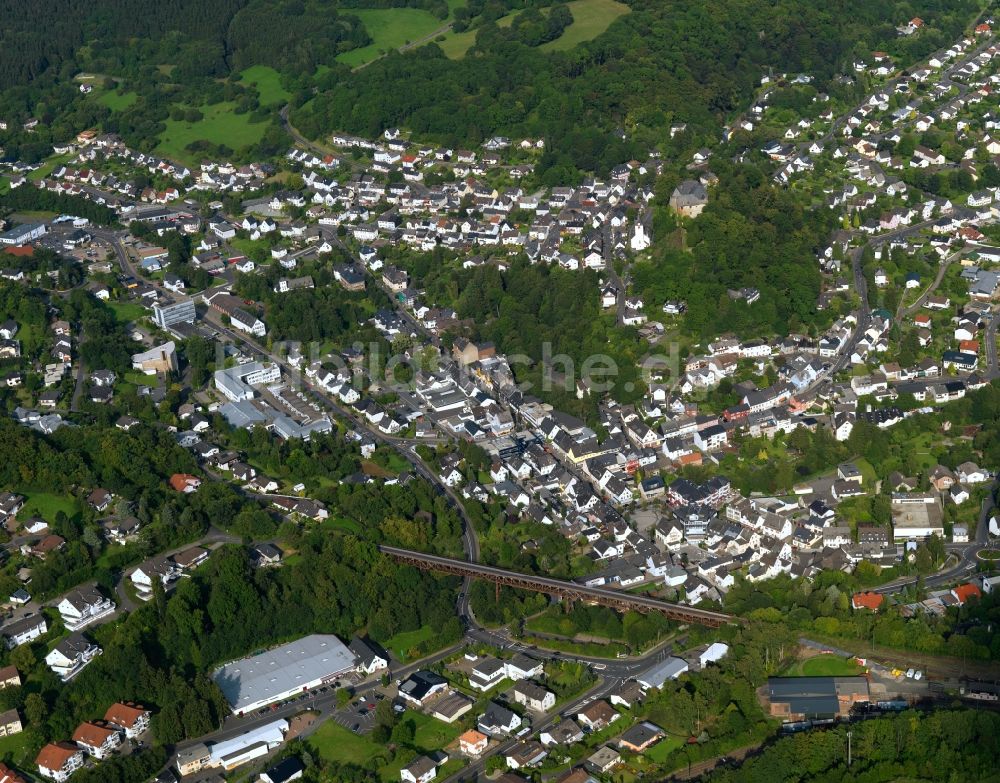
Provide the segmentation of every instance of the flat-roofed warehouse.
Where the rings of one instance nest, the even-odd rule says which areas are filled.
[[[355,668],[355,655],[334,635],[314,634],[256,655],[234,661],[219,668],[213,678],[225,696],[235,714],[242,714],[328,683]]]

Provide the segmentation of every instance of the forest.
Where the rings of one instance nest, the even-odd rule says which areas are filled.
[[[191,0],[166,0],[151,6],[138,0],[40,0],[36,3],[0,0],[6,44],[0,55],[0,116],[10,120],[41,119],[35,133],[22,133],[17,122],[0,137],[8,155],[34,161],[81,128],[96,126],[121,134],[131,145],[147,151],[156,147],[172,113],[191,113],[226,100],[253,122],[265,123],[263,140],[244,148],[219,150],[229,157],[274,156],[286,143],[273,106],[263,106],[258,91],[237,77],[250,64],[275,67],[292,97],[292,121],[305,135],[320,139],[335,129],[372,136],[391,126],[404,126],[420,137],[459,147],[473,147],[491,134],[544,138],[549,142],[535,170],[543,184],[566,184],[589,172],[605,173],[615,164],[642,157],[655,145],[680,155],[717,138],[718,126],[744,105],[765,70],[813,73],[821,90],[852,59],[882,48],[905,63],[951,41],[976,10],[972,0],[929,0],[905,5],[845,0],[821,5],[795,0],[678,4],[632,0],[630,11],[592,41],[563,52],[543,52],[538,46],[559,36],[573,20],[567,5],[509,0],[477,0],[453,9],[455,30],[474,29],[477,41],[465,57],[451,61],[434,42],[400,54],[395,52],[355,72],[335,58],[371,41],[352,9],[417,6],[445,19],[450,8],[441,0],[229,0],[208,4]],[[100,101],[80,94],[72,78],[80,72],[95,74],[99,88],[133,95],[129,104],[114,111]],[[900,40],[893,26],[917,14],[929,23],[922,35]],[[666,140],[665,129],[673,122],[687,122],[688,132]],[[496,22],[514,11],[510,26]]]
[[[1000,777],[994,764],[999,749],[1000,715],[984,710],[941,710],[929,712],[912,711],[825,730],[815,730],[780,739],[735,769],[721,769],[705,778],[712,783],[771,783],[776,780],[791,783],[837,783],[851,781],[882,783],[907,780],[952,783],[997,781]],[[851,763],[848,767],[848,731],[851,735]]]
[[[318,97],[300,91],[293,100],[292,121],[307,135],[318,138],[334,128],[371,137],[390,126],[408,127],[419,136],[458,147],[475,145],[495,132],[515,137],[544,137],[548,143],[537,170],[546,185],[573,181],[580,171],[604,172],[617,163],[641,156],[652,144],[664,142],[664,131],[673,121],[689,124],[687,143],[697,145],[716,136],[719,122],[742,105],[767,68],[788,72],[809,71],[824,85],[851,56],[866,56],[874,49],[894,50],[898,37],[893,26],[917,13],[932,21],[937,32],[909,48],[939,45],[963,28],[975,7],[968,0],[907,6],[851,0],[820,4],[783,0],[773,3],[724,0],[716,4],[631,2],[631,11],[595,40],[565,53],[545,54],[491,23],[479,26],[475,46],[462,60],[450,61],[434,43],[402,54],[393,53],[355,74],[326,81]]]

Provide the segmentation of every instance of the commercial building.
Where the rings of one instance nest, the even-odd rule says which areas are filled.
[[[234,713],[240,715],[328,683],[355,668],[355,656],[336,636],[314,634],[257,655],[235,661],[221,667],[214,673],[214,679],[227,699]]]
[[[685,660],[675,657],[668,657],[641,673],[635,680],[645,689],[660,688],[666,681],[676,679],[682,674],[689,670],[689,664]]]
[[[206,766],[231,770],[243,764],[263,756],[281,744],[288,729],[288,722],[282,718],[220,743],[209,745],[210,759]]]
[[[251,386],[279,382],[281,377],[281,371],[277,364],[256,362],[249,363],[222,370],[215,371],[214,380],[216,388],[231,401],[235,402],[253,399],[255,392]]]
[[[176,345],[172,340],[162,345],[155,347],[145,352],[139,353],[132,356],[132,367],[148,375],[178,371],[178,365],[176,351]]]
[[[839,677],[773,677],[768,679],[768,699],[772,716],[792,721],[812,719],[826,719],[849,716],[853,704],[867,702],[870,698],[868,679],[860,676]]]
[[[893,493],[891,500],[891,514],[895,540],[919,540],[929,538],[933,533],[943,537],[944,532],[942,507],[937,497],[932,493]]]
[[[194,299],[186,299],[167,305],[153,304],[153,320],[160,327],[165,329],[180,323],[193,323],[197,316]]]
[[[43,236],[48,232],[44,223],[26,223],[12,228],[0,235],[0,244],[5,245],[21,245]]]

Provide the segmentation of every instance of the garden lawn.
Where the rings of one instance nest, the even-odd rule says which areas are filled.
[[[59,511],[64,512],[71,519],[77,512],[77,505],[73,498],[48,492],[34,492],[26,490],[17,493],[26,496],[25,506],[19,514],[20,518],[25,519],[32,516],[38,516],[51,523]]]
[[[137,321],[146,316],[149,311],[143,306],[134,302],[106,302],[107,306],[113,311],[116,320],[120,323],[127,323]]]
[[[241,72],[242,81],[253,85],[257,88],[261,106],[286,102],[290,97],[290,93],[281,86],[280,75],[274,68],[262,65],[254,65]]]
[[[156,152],[166,157],[181,161],[192,161],[201,156],[191,153],[185,148],[194,141],[205,141],[215,144],[223,144],[235,150],[257,143],[262,137],[267,127],[266,123],[250,123],[250,113],[235,114],[233,102],[222,102],[214,105],[205,105],[199,108],[203,115],[202,119],[194,123],[169,119],[165,121],[166,126],[160,137]]]
[[[370,45],[339,54],[336,60],[353,67],[363,65],[378,58],[384,50],[396,49],[410,42],[414,42],[428,36],[446,23],[426,10],[414,8],[389,8],[387,9],[349,9],[349,13],[356,16],[362,21],[372,40]]]
[[[629,7],[615,0],[574,0],[567,4],[574,21],[559,38],[543,44],[540,49],[544,51],[562,51],[570,49],[583,42],[591,40],[605,31],[615,19],[629,12]]]
[[[22,732],[10,736],[0,737],[0,758],[4,759],[21,769],[25,769],[32,765],[34,753],[39,746],[32,747],[32,732]]]
[[[334,721],[328,719],[307,741],[323,759],[341,764],[349,764],[360,767],[366,767],[368,762],[385,754],[385,749],[367,737],[357,735]]]
[[[660,764],[665,762],[669,754],[684,744],[684,739],[673,735],[669,735],[647,750],[643,755],[651,761]]]

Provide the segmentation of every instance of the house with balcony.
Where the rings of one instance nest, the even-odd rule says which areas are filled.
[[[101,594],[94,585],[76,588],[61,599],[56,607],[60,614],[67,629],[71,631],[77,631],[99,620],[110,616],[114,614],[116,607],[115,603]]]

